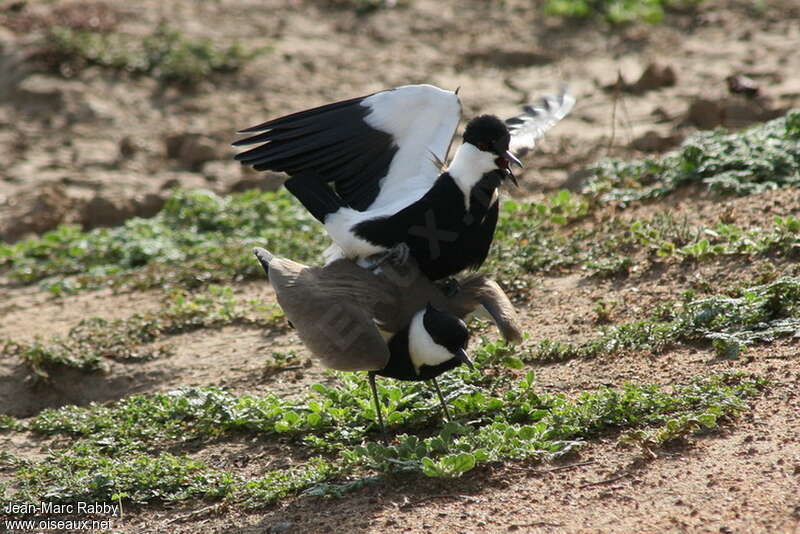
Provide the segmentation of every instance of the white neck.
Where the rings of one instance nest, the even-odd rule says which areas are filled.
[[[483,175],[498,168],[495,162],[496,156],[490,153],[478,150],[475,146],[469,143],[464,143],[458,149],[447,171],[461,190],[465,198],[465,204],[468,210],[471,190],[476,183],[481,179]]]
[[[411,322],[409,330],[409,355],[415,369],[419,374],[419,368],[423,365],[434,366],[445,362],[455,357],[448,349],[443,346],[436,343],[424,327],[423,318],[426,310],[422,310],[415,315]]]

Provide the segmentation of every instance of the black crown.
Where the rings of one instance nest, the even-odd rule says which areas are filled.
[[[470,120],[466,127],[463,138],[464,142],[470,143],[482,150],[490,149],[495,150],[502,148],[503,150],[507,149],[510,139],[510,134],[504,122],[494,115],[481,115]]]

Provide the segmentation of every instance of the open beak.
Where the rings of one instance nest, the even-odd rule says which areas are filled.
[[[500,153],[497,163],[502,166],[506,173],[506,178],[509,178],[516,187],[518,187],[518,183],[516,178],[510,168],[510,164],[513,163],[520,167],[523,167],[521,161],[513,154],[508,150]]]
[[[472,370],[474,370],[474,367],[465,350],[459,348],[455,355],[456,359],[465,364]]]
[[[502,155],[506,158],[506,159],[515,164],[519,167],[522,168],[523,166],[522,162],[513,154],[508,150]]]
[[[508,174],[507,178],[508,178],[511,180],[515,187],[519,187],[518,182],[515,176],[511,171],[512,170],[508,169]]]

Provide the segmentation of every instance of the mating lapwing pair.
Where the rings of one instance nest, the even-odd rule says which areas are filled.
[[[570,111],[575,101],[566,91],[525,108],[523,113],[504,121],[492,115],[481,115],[467,122],[462,141],[448,167],[444,167],[462,109],[457,94],[428,85],[411,85],[338,102],[281,117],[241,131],[253,135],[235,142],[234,146],[259,145],[237,155],[236,159],[259,170],[286,172],[290,177],[284,185],[325,228],[333,243],[325,253],[325,267],[308,267],[274,256],[262,248],[254,250],[275,289],[280,305],[306,345],[328,368],[368,371],[379,422],[384,427],[374,380],[376,374],[404,380],[432,380],[448,420],[448,410],[435,379],[440,374],[463,363],[471,365],[466,353],[468,331],[462,319],[475,312],[487,311],[508,341],[517,342],[521,336],[517,317],[506,295],[496,284],[481,274],[451,279],[466,269],[479,267],[487,257],[498,218],[498,188],[507,181],[517,184],[510,165],[521,165],[518,157],[532,149],[539,138]]]

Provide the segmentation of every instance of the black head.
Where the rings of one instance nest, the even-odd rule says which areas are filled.
[[[426,308],[423,318],[423,324],[426,330],[436,344],[443,346],[449,351],[454,354],[464,351],[468,347],[469,333],[464,321],[449,313],[440,311],[429,303]]]
[[[385,368],[376,373],[403,380],[428,380],[462,364],[473,367],[465,350],[467,346],[469,334],[465,324],[454,315],[436,309],[429,303],[426,308],[415,314],[409,327],[404,331],[392,337],[389,342],[390,352],[390,360]]]
[[[466,127],[463,138],[464,142],[470,143],[482,151],[490,152],[499,156],[503,154],[508,150],[510,141],[510,134],[504,122],[494,115],[481,115],[469,121]]]
[[[514,179],[509,166],[511,162],[521,166],[521,162],[509,151],[510,139],[510,133],[505,123],[494,115],[481,115],[469,121],[466,127],[463,138],[464,142],[471,144],[481,151],[490,153],[497,156],[496,163],[499,168],[507,173],[507,177]]]

